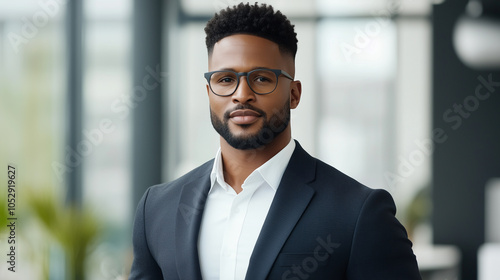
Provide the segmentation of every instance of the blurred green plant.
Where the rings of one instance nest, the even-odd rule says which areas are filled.
[[[415,228],[420,224],[430,221],[432,203],[431,200],[431,190],[430,186],[424,186],[417,192],[406,209],[405,218],[406,223],[405,226],[408,232],[410,239],[413,239],[414,235]]]
[[[66,205],[55,196],[49,190],[47,193],[41,194],[30,193],[28,203],[33,215],[44,227],[50,236],[59,243],[65,254],[66,260],[66,279],[71,280],[85,280],[85,266],[88,255],[95,249],[97,237],[101,234],[102,227],[97,217],[93,215],[89,209],[72,205]]]
[[[4,196],[0,196],[0,221],[7,221],[8,215],[7,206],[7,202],[5,197]],[[3,226],[4,227],[0,227],[0,234],[1,234],[8,229],[7,227]]]

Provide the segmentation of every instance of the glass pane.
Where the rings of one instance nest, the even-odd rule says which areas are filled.
[[[208,100],[206,87],[207,83],[202,74],[207,71],[207,52],[205,44],[204,24],[196,23],[191,23],[179,27],[177,31],[173,32],[176,36],[172,43],[168,61],[169,82],[166,91],[168,108],[166,122],[168,126],[168,145],[165,160],[169,167],[169,180],[176,178],[213,157],[217,151],[218,143],[218,138],[210,123]]]
[[[335,0],[316,0],[316,6],[318,14],[328,16],[388,16],[397,14],[410,15],[427,15],[431,13],[432,2],[429,0],[420,1],[408,0],[357,0],[353,1]]]
[[[432,5],[437,3],[442,0],[429,0],[423,1],[403,0],[405,1],[401,1],[401,4],[399,9],[399,13],[403,15],[430,15],[432,12]]]
[[[83,95],[84,99],[83,138],[92,144],[92,150],[85,159],[83,178],[83,196],[84,204],[89,206],[98,217],[103,225],[100,242],[91,256],[88,272],[90,279],[114,279],[119,275],[124,275],[128,269],[130,237],[131,206],[131,189],[130,153],[131,145],[131,113],[130,92],[132,88],[131,79],[131,4],[129,0],[119,1],[89,1],[85,2],[85,62]]]
[[[104,1],[94,0],[85,0],[85,16],[87,20],[103,20],[107,21],[112,20],[122,20],[126,21],[131,19],[132,5],[130,0],[108,0]]]
[[[59,5],[48,7],[37,1],[0,1],[0,129],[2,137],[0,148],[0,165],[2,169],[0,179],[0,213],[3,223],[7,220],[2,215],[7,208],[7,169],[9,164],[16,168],[15,181],[16,206],[11,216],[17,218],[15,253],[17,257],[16,272],[12,273],[7,269],[12,266],[6,262],[7,258],[0,262],[0,279],[43,279],[45,269],[49,267],[50,252],[54,247],[53,236],[48,235],[48,231],[40,219],[40,213],[31,208],[31,200],[35,197],[47,197],[54,193],[59,198],[63,197],[63,175],[53,168],[54,163],[64,164],[65,116],[65,93],[66,87],[64,22],[65,10]],[[4,247],[0,249],[3,254],[7,254],[7,228],[5,223],[0,229],[0,238]]]
[[[316,5],[318,13],[325,15],[347,15],[351,16],[356,15],[365,15],[373,13],[376,11],[385,9],[390,1],[386,0],[357,0],[353,1],[335,0],[316,0]]]
[[[383,25],[367,19],[365,20],[325,20],[320,22],[318,28],[318,58],[320,97],[321,103],[320,107],[318,152],[320,157],[342,171],[371,187],[380,188],[386,187],[382,176],[390,166],[391,162],[389,157],[393,139],[392,113],[393,89],[396,66],[396,35],[394,23],[386,21]]]
[[[432,154],[426,149],[433,149],[429,145],[432,127],[431,94],[431,40],[431,26],[429,21],[425,19],[408,19],[400,18],[396,20],[398,28],[398,65],[397,78],[395,86],[396,98],[394,105],[395,109],[394,123],[397,137],[393,149],[395,158],[392,169],[388,172],[400,175],[403,179],[393,182],[392,193],[400,209],[405,210],[402,206],[408,206],[417,193],[424,188],[429,188],[431,180],[431,168]],[[418,241],[431,243],[429,236],[414,234],[416,244]],[[408,172],[403,171],[403,166],[409,167]],[[401,216],[403,222],[407,222],[405,217]],[[401,215],[405,211],[399,211]]]

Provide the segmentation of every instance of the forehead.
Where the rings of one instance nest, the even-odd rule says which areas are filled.
[[[252,35],[244,34],[237,34],[235,35],[227,36],[216,43],[212,53],[209,57],[209,66],[210,70],[231,69],[242,71],[252,69],[257,67],[278,68],[282,67],[285,59],[280,52],[278,44],[264,38]]]

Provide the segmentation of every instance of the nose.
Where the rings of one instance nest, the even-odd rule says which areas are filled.
[[[242,104],[250,102],[255,101],[255,94],[249,86],[247,81],[247,77],[245,76],[241,76],[240,79],[238,87],[231,97],[234,104],[235,103],[242,103]]]

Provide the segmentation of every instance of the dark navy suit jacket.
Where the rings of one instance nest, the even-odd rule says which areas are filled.
[[[330,166],[312,157],[298,143],[286,169],[253,251],[246,276],[247,280],[274,279],[300,280],[305,279],[355,279],[406,280],[421,279],[413,252],[405,230],[395,217],[396,209],[392,198],[387,191],[370,189]],[[149,188],[138,205],[134,224],[133,237],[134,259],[129,279],[171,279],[196,280],[201,279],[197,242],[204,206],[210,186],[210,175],[213,164],[212,160],[174,181]]]

